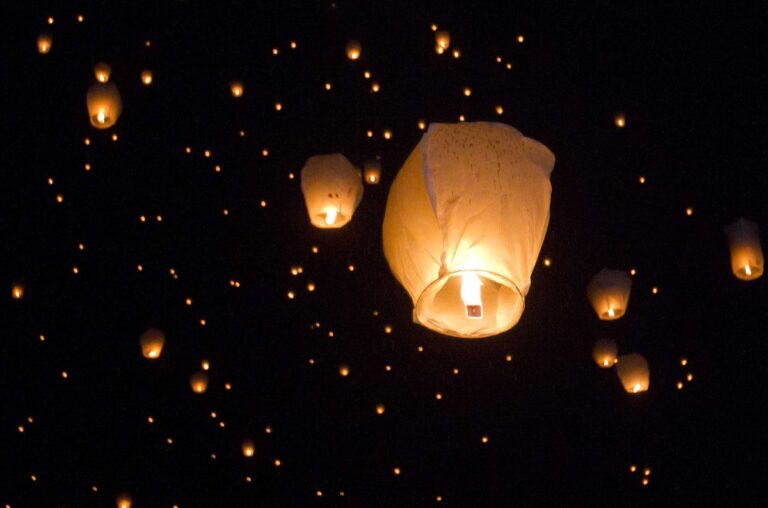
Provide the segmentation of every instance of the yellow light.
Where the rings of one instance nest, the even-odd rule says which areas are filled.
[[[24,294],[24,285],[20,283],[16,283],[12,285],[11,292],[12,298],[18,300],[22,299]]]
[[[680,364],[682,366],[686,366],[688,362],[687,358],[683,357],[682,359],[681,357]]]
[[[283,106],[282,105],[280,102],[275,103],[275,107],[274,105],[276,111],[281,111]]]
[[[747,264],[749,263],[745,264],[745,268],[744,269],[747,276],[751,276],[752,275],[752,271],[749,264]]]
[[[640,176],[638,179],[638,180],[640,184],[644,184],[646,182],[646,178],[644,176]]]
[[[633,464],[634,465],[630,465],[629,471],[633,473],[637,471],[637,466]]]
[[[290,44],[291,49],[296,49],[297,47],[297,42],[295,41],[291,41]]]
[[[142,71],[141,76],[141,80],[143,84],[148,86],[148,85],[152,84],[153,80],[153,74],[151,70],[146,69]]]
[[[348,365],[344,364],[340,364],[338,369],[339,375],[343,377],[347,377],[349,374],[350,369]]]
[[[419,120],[417,124],[419,130],[425,130],[426,126],[426,122],[423,120]]]
[[[456,59],[460,58],[461,54],[460,50],[458,49],[454,49],[452,53],[453,57]]]
[[[641,384],[639,383],[635,383],[637,384],[633,385],[632,391],[633,393],[637,393],[639,392],[641,388]]]
[[[241,444],[241,447],[243,456],[248,458],[253,457],[255,451],[255,447],[253,441],[249,439],[244,439]]]
[[[400,475],[401,473],[401,471],[399,467],[395,467],[394,469],[393,467],[393,473],[396,475]]]
[[[82,23],[84,21],[84,17],[82,15],[78,15],[77,18],[76,18],[79,23]]]
[[[524,37],[522,34],[517,36],[517,42],[519,43],[523,43],[524,41]]]
[[[378,82],[373,82],[371,86],[371,90],[374,94],[375,93],[379,92],[380,88],[380,86]]]
[[[689,382],[693,380],[693,376],[692,373],[688,373],[686,377],[686,380],[689,381]]]
[[[614,123],[616,127],[620,128],[624,128],[626,125],[626,118],[624,114],[623,113],[619,113],[615,115],[614,119]]]
[[[99,110],[97,114],[97,122],[101,124],[105,124],[106,116],[104,108],[100,109]]]
[[[684,385],[682,381],[678,381],[676,384],[677,389],[680,390],[684,387]]]
[[[481,294],[481,288],[483,284],[478,276],[473,273],[464,273],[462,277],[460,293],[461,298],[465,305],[465,314],[468,319],[482,319],[483,315],[483,310]]]
[[[498,115],[502,115],[504,111],[503,107],[500,105],[498,105],[495,107],[495,111]]]
[[[389,140],[392,138],[392,131],[388,129],[387,129],[383,131],[383,135],[384,139]]]
[[[466,86],[463,90],[463,94],[468,97],[471,96],[472,92],[471,88],[467,87]]]
[[[481,441],[484,444],[488,443],[489,439],[488,436],[482,436]]]
[[[201,362],[201,367],[204,371],[208,371],[210,368],[210,363],[208,359],[203,359]]]
[[[332,84],[330,82],[326,82],[325,85],[325,90],[329,90],[328,91],[332,89]]]
[[[692,216],[693,212],[693,208],[691,207],[687,207],[685,211],[686,215],[688,216]]]
[[[436,400],[442,400],[443,396],[441,392],[437,392],[435,395]]]
[[[387,334],[391,334],[393,329],[391,325],[385,325],[384,330],[385,333]]]
[[[507,362],[511,362],[513,358],[513,355],[509,354],[508,353],[505,357],[505,359]]]
[[[241,98],[244,92],[244,91],[242,83],[239,81],[235,80],[235,81],[230,82],[230,87],[231,95],[236,98]]]
[[[325,214],[325,223],[328,225],[333,225],[336,221],[337,216],[338,212],[339,211],[334,208],[327,208]]]
[[[544,258],[543,263],[546,267],[550,267],[551,265],[551,259],[547,257],[548,258]]]
[[[611,306],[609,306],[607,313],[609,317],[615,317],[615,313],[613,307]]]
[[[379,415],[380,415],[384,414],[385,410],[385,406],[382,404],[377,404],[375,408],[376,413]]]
[[[365,79],[370,79],[371,77],[371,72],[367,70],[363,73]]]

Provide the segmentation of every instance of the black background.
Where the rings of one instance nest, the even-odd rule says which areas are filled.
[[[304,506],[318,504],[361,506],[426,506],[437,502],[450,506],[686,505],[765,504],[766,447],[763,416],[768,295],[765,278],[745,284],[731,275],[723,226],[743,215],[768,229],[765,75],[760,49],[767,8],[699,2],[579,2],[567,8],[556,3],[360,1],[327,2],[87,2],[74,9],[59,2],[4,7],[2,101],[2,284],[0,359],[1,502],[16,506],[108,506],[119,492],[130,492],[136,506]],[[388,186],[420,136],[416,120],[455,122],[462,113],[471,121],[504,121],[548,146],[556,154],[551,219],[522,320],[511,332],[472,342],[440,336],[412,323],[410,299],[389,272],[381,250],[381,227]],[[298,174],[308,156],[339,151],[356,163],[380,154],[384,168],[381,185],[368,187],[351,224],[338,231],[312,229],[303,206]],[[637,268],[628,315],[616,322],[598,322],[584,295],[588,279],[602,268]],[[651,364],[651,391],[634,397],[623,392],[614,372],[596,368],[589,354],[598,337],[614,338],[622,353],[641,352]],[[114,130],[101,132],[89,127],[84,96],[98,60],[109,62],[125,108]],[[142,359],[137,337],[149,326],[161,327],[168,339],[159,361]],[[435,55],[431,22],[449,31],[462,58]],[[187,381],[204,357],[211,360],[211,385],[204,395],[193,394]],[[51,53],[39,56],[34,39],[44,30],[54,34]],[[362,42],[362,60],[348,62],[343,49],[350,38]],[[248,460],[239,453],[241,438],[255,439],[256,455]],[[227,86],[232,78],[244,81],[245,95],[234,100]],[[22,301],[9,297],[14,280],[27,284]],[[146,67],[154,71],[153,86],[142,87],[138,74]],[[648,487],[628,466],[653,469]],[[627,128],[616,129],[612,116],[626,111]],[[674,385],[690,371],[695,379],[679,391]],[[382,86],[372,95],[366,68]],[[498,54],[514,65],[510,72],[494,60]],[[352,368],[347,378],[337,375],[340,362]]]

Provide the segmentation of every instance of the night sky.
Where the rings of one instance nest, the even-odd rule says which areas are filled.
[[[768,469],[764,386],[767,357],[768,278],[744,282],[732,276],[725,226],[744,216],[768,231],[765,70],[761,46],[768,8],[680,2],[577,2],[571,8],[538,2],[262,1],[158,1],[150,2],[44,2],[4,7],[2,102],[2,230],[0,376],[0,504],[15,507],[114,506],[123,492],[138,506],[656,506],[765,505]],[[418,122],[457,122],[502,121],[545,145],[556,155],[550,221],[520,322],[507,332],[486,339],[464,340],[440,335],[412,322],[412,300],[391,273],[382,251],[382,224],[389,186],[423,134]],[[300,186],[300,170],[309,156],[340,152],[357,165],[380,156],[382,181],[366,188],[352,221],[340,230],[321,230],[310,225]],[[599,321],[586,296],[586,284],[602,268],[635,270],[628,313],[617,321]],[[592,345],[602,337],[617,342],[620,354],[641,353],[650,365],[650,390],[634,395],[624,391],[614,369],[601,369],[592,361]],[[98,61],[109,63],[124,109],[115,126],[101,131],[90,126],[85,98]],[[164,331],[166,344],[157,360],[143,358],[138,338],[151,326]],[[194,394],[189,380],[208,360],[208,391]],[[451,33],[451,49],[438,56],[431,24]],[[361,59],[349,61],[344,48],[351,39],[362,43]],[[39,54],[36,40],[42,32],[53,36],[49,54]],[[242,98],[229,93],[232,79],[243,83]],[[253,440],[253,457],[242,455],[242,440]],[[153,72],[151,86],[139,80],[145,68]],[[12,297],[17,283],[24,286],[23,298]]]

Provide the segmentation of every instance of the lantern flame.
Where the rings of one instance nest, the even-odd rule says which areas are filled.
[[[615,312],[612,306],[610,306],[607,312],[608,316],[613,317],[615,317]]]
[[[102,124],[105,123],[106,115],[104,109],[100,109],[97,114],[97,119],[98,123]]]
[[[333,225],[336,221],[337,216],[338,212],[335,208],[329,208],[326,210],[325,223],[328,225]]]
[[[479,277],[473,273],[466,273],[462,275],[462,279],[460,292],[461,298],[465,305],[466,318],[471,319],[482,319],[483,315],[483,311],[481,293],[481,286],[483,285]]]
[[[751,276],[752,275],[752,271],[749,264],[747,263],[745,266],[745,272],[747,276]]]

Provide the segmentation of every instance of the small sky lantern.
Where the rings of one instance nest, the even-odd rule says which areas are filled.
[[[617,361],[618,347],[614,341],[609,339],[598,339],[595,343],[593,348],[592,355],[595,362],[600,368],[611,368]]]
[[[101,83],[108,83],[111,73],[111,67],[107,64],[103,62],[98,62],[94,67],[94,74],[97,81]]]
[[[165,335],[161,330],[154,328],[149,328],[140,336],[140,344],[143,357],[150,359],[156,359],[160,357],[165,341]]]
[[[11,285],[11,295],[13,299],[17,300],[21,300],[24,295],[24,291],[25,287],[23,283],[16,282]]]
[[[626,392],[634,394],[647,391],[649,387],[649,378],[650,376],[648,363],[642,355],[638,354],[619,355],[616,366],[617,370],[617,374]]]
[[[443,51],[449,48],[451,40],[449,31],[441,31],[443,30],[435,32],[435,38],[436,46],[442,49]]]
[[[152,84],[153,80],[153,73],[150,69],[146,69],[141,72],[140,78],[142,83],[147,86]]]
[[[209,381],[209,378],[206,372],[202,371],[196,371],[190,378],[190,385],[192,389],[195,393],[200,394],[204,393],[207,389]]]
[[[730,250],[732,272],[738,279],[747,281],[759,278],[763,273],[764,259],[760,241],[758,225],[751,221],[741,218],[724,228],[727,236]]]
[[[380,182],[381,170],[381,164],[379,160],[372,159],[365,162],[363,171],[364,177],[365,182],[372,185],[376,185]]]
[[[360,42],[352,40],[347,43],[346,48],[346,54],[348,59],[353,61],[359,59],[361,55],[362,48]]]
[[[548,226],[551,186],[549,177],[555,162],[554,155],[543,145],[505,124],[479,122],[456,124],[432,123],[397,175],[389,193],[383,225],[384,254],[395,277],[404,287],[412,299],[414,321],[434,331],[459,338],[474,339],[499,334],[515,326],[523,313],[525,297],[529,291],[532,273]]]
[[[244,90],[242,82],[238,80],[234,80],[229,83],[231,93],[233,97],[238,98],[242,97]]]
[[[348,365],[346,364],[340,364],[338,369],[339,375],[343,377],[347,377],[349,375],[350,369]]]
[[[241,447],[243,456],[249,458],[254,456],[255,449],[254,442],[249,439],[244,439],[241,443]]]
[[[591,279],[587,287],[587,296],[595,312],[601,320],[613,320],[621,318],[624,314],[627,308],[629,301],[631,286],[631,279],[624,270],[613,270],[603,269]]]
[[[313,156],[308,159],[301,172],[301,186],[311,224],[321,229],[340,228],[349,222],[362,198],[363,192],[363,187],[359,170],[342,154],[334,154]]]
[[[38,35],[37,42],[37,46],[39,54],[48,54],[52,46],[52,35],[45,33]]]
[[[614,117],[614,123],[616,127],[620,128],[624,128],[626,125],[626,117],[624,113],[620,112],[621,113],[617,113]]]
[[[117,496],[116,500],[116,504],[117,508],[131,508],[132,504],[132,499],[130,495],[126,493],[122,493]]]
[[[87,96],[87,106],[91,125],[98,129],[106,129],[115,125],[122,111],[122,101],[117,86],[113,83],[96,83],[88,89]]]

